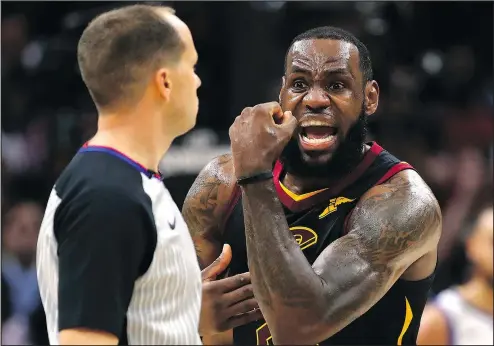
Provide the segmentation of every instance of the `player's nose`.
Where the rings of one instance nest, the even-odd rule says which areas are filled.
[[[321,88],[311,88],[304,97],[303,102],[304,106],[308,109],[313,110],[317,110],[324,109],[330,106],[331,102],[328,94]]]

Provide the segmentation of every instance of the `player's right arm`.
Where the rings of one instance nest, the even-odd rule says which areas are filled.
[[[58,296],[59,343],[63,345],[117,345],[122,334],[126,332],[123,328],[126,314],[131,299],[135,281],[149,265],[153,251],[147,251],[152,242],[153,230],[151,220],[146,218],[144,207],[129,196],[115,188],[93,190],[89,188],[67,202],[63,201],[54,216],[54,228],[58,246],[59,273]]]
[[[419,331],[417,339],[417,345],[446,345],[450,342],[449,339],[449,331],[447,322],[446,318],[442,312],[438,308],[428,303],[422,315]]]
[[[233,328],[261,318],[257,303],[254,299],[252,287],[250,283],[250,274],[246,273],[219,280],[215,278],[226,269],[231,259],[231,250],[229,246],[224,247],[223,234],[223,226],[229,202],[235,187],[235,182],[231,155],[227,154],[218,157],[211,161],[199,174],[188,193],[183,206],[182,213],[194,242],[203,278],[203,298],[201,312],[200,332],[204,344],[213,345],[233,345]]]

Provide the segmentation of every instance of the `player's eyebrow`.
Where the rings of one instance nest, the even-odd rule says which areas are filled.
[[[323,71],[323,74],[327,76],[334,75],[338,75],[349,76],[353,78],[355,77],[353,75],[348,69],[344,68],[328,68]],[[311,74],[313,72],[308,69],[305,68],[298,65],[292,65],[290,72],[291,73]]]

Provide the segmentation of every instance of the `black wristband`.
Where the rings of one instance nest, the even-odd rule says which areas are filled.
[[[271,179],[273,175],[272,171],[266,171],[268,172],[263,172],[252,175],[253,176],[244,177],[237,179],[237,184],[240,185],[245,185],[253,183],[260,181]]]

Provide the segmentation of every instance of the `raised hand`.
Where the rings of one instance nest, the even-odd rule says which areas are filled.
[[[237,116],[229,131],[235,174],[238,179],[248,177],[266,171],[271,171],[273,162],[280,156],[282,151],[289,141],[297,125],[297,121],[289,111],[283,112],[280,105],[276,102],[269,102],[252,107],[248,107],[243,110],[241,115]]]

